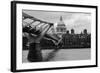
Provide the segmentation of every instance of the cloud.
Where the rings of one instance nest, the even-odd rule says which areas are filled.
[[[56,26],[60,19],[60,16],[64,17],[63,18],[64,23],[66,24],[66,28],[69,30],[72,28],[74,28],[76,32],[76,33],[80,33],[80,31],[84,31],[82,30],[86,28],[90,33],[91,31],[91,14],[87,13],[72,12],[59,12],[47,11],[43,11],[29,10],[24,10],[24,12],[39,19],[45,21],[49,22],[54,23],[54,26]]]
[[[67,28],[69,29],[74,28],[77,33],[79,33],[85,29],[87,29],[89,33],[91,30],[91,15],[89,14],[74,14],[69,18],[71,19],[65,19],[65,23]]]

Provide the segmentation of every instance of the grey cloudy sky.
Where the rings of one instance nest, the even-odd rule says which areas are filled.
[[[67,30],[71,31],[69,30],[73,28],[74,30],[75,28],[75,33],[79,33],[85,29],[87,29],[87,30],[90,34],[91,30],[91,14],[90,13],[86,13],[72,12],[61,12],[47,11],[43,11],[29,10],[24,10],[22,11],[32,16],[34,16],[34,17],[44,21],[51,22],[55,24],[55,26],[56,26],[60,19],[60,16],[64,17],[63,18],[63,20],[66,25]]]

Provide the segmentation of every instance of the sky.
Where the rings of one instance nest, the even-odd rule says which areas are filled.
[[[87,29],[88,33],[91,33],[91,14],[89,13],[84,13],[80,12],[82,13],[78,12],[68,12],[54,11],[41,11],[37,10],[39,11],[35,10],[23,10],[23,12],[27,13],[27,14],[32,16],[38,19],[48,22],[54,23],[54,24],[56,28],[57,24],[60,20],[60,16],[62,16],[63,20],[64,24],[65,23],[67,30],[69,30],[69,31],[73,28],[75,31],[75,33],[80,33],[85,29]]]

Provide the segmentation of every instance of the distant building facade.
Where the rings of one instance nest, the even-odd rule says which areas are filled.
[[[40,44],[42,49],[57,49],[55,48],[59,49],[64,49],[77,48],[75,49],[80,48],[91,48],[91,33],[87,33],[87,30],[85,29],[80,33],[79,34],[75,33],[74,29],[71,29],[70,32],[71,32],[70,34],[68,29],[65,34],[62,35],[62,39],[60,44],[59,42],[58,48],[57,47],[53,42],[53,41],[45,39],[43,39],[39,42],[42,44]],[[23,47],[25,47],[24,49],[29,49],[27,48],[26,48],[26,42],[28,42],[27,38],[24,38],[23,36],[23,40],[24,44],[23,42]],[[53,33],[54,31],[54,29],[50,29],[52,30]]]

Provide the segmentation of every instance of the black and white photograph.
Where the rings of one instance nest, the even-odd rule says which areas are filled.
[[[31,2],[19,2],[15,1],[13,2],[12,3],[12,37],[12,71],[16,72],[17,71],[27,71],[46,70],[58,69],[77,68],[92,67],[96,67],[97,65],[97,20],[97,7],[95,6],[81,5],[61,4],[51,3]],[[13,40],[14,38],[15,40],[14,42]]]
[[[23,17],[22,15],[23,21],[22,20],[23,34],[23,48],[22,59],[23,63],[26,62],[36,62],[53,61],[62,61],[67,60],[65,61],[72,60],[86,60],[91,59],[91,24],[91,13],[79,12],[62,12],[56,11],[58,12],[48,11],[43,11],[27,10],[23,10],[22,13]]]

